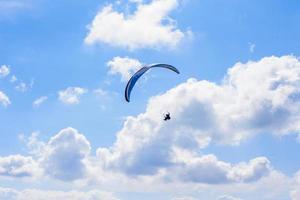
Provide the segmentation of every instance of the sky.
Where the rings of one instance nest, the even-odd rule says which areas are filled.
[[[300,25],[300,3],[296,0],[120,0],[72,0],[0,0],[0,200],[48,200],[52,199],[81,200],[238,200],[300,200],[300,57]],[[124,100],[124,91],[128,80],[140,67],[154,63],[167,63],[179,68],[180,75],[161,69],[150,69],[138,82],[132,91],[130,104]],[[163,114],[171,112],[171,120],[163,121]]]

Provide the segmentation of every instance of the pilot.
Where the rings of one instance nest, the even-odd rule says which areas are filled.
[[[170,120],[171,119],[169,111],[168,113],[164,115],[164,121]]]

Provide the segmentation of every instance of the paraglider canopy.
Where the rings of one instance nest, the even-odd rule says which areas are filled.
[[[165,64],[155,64],[151,65],[145,66],[140,69],[131,77],[126,86],[125,93],[125,98],[127,102],[130,102],[130,95],[133,88],[136,83],[140,77],[150,69],[153,68],[157,67],[169,69],[169,70],[173,71],[178,74],[180,73],[178,69],[171,65]]]

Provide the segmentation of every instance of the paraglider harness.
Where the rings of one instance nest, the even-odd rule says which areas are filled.
[[[170,114],[169,112],[165,114],[164,117],[164,121],[167,121],[171,119]]]

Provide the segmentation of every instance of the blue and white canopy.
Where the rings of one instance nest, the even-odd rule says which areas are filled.
[[[141,76],[150,69],[152,68],[159,67],[169,69],[177,73],[178,74],[180,73],[178,69],[170,65],[166,64],[152,64],[154,65],[145,66],[138,70],[130,79],[127,84],[125,91],[125,98],[128,103],[130,100],[130,95],[133,88],[136,83]]]

